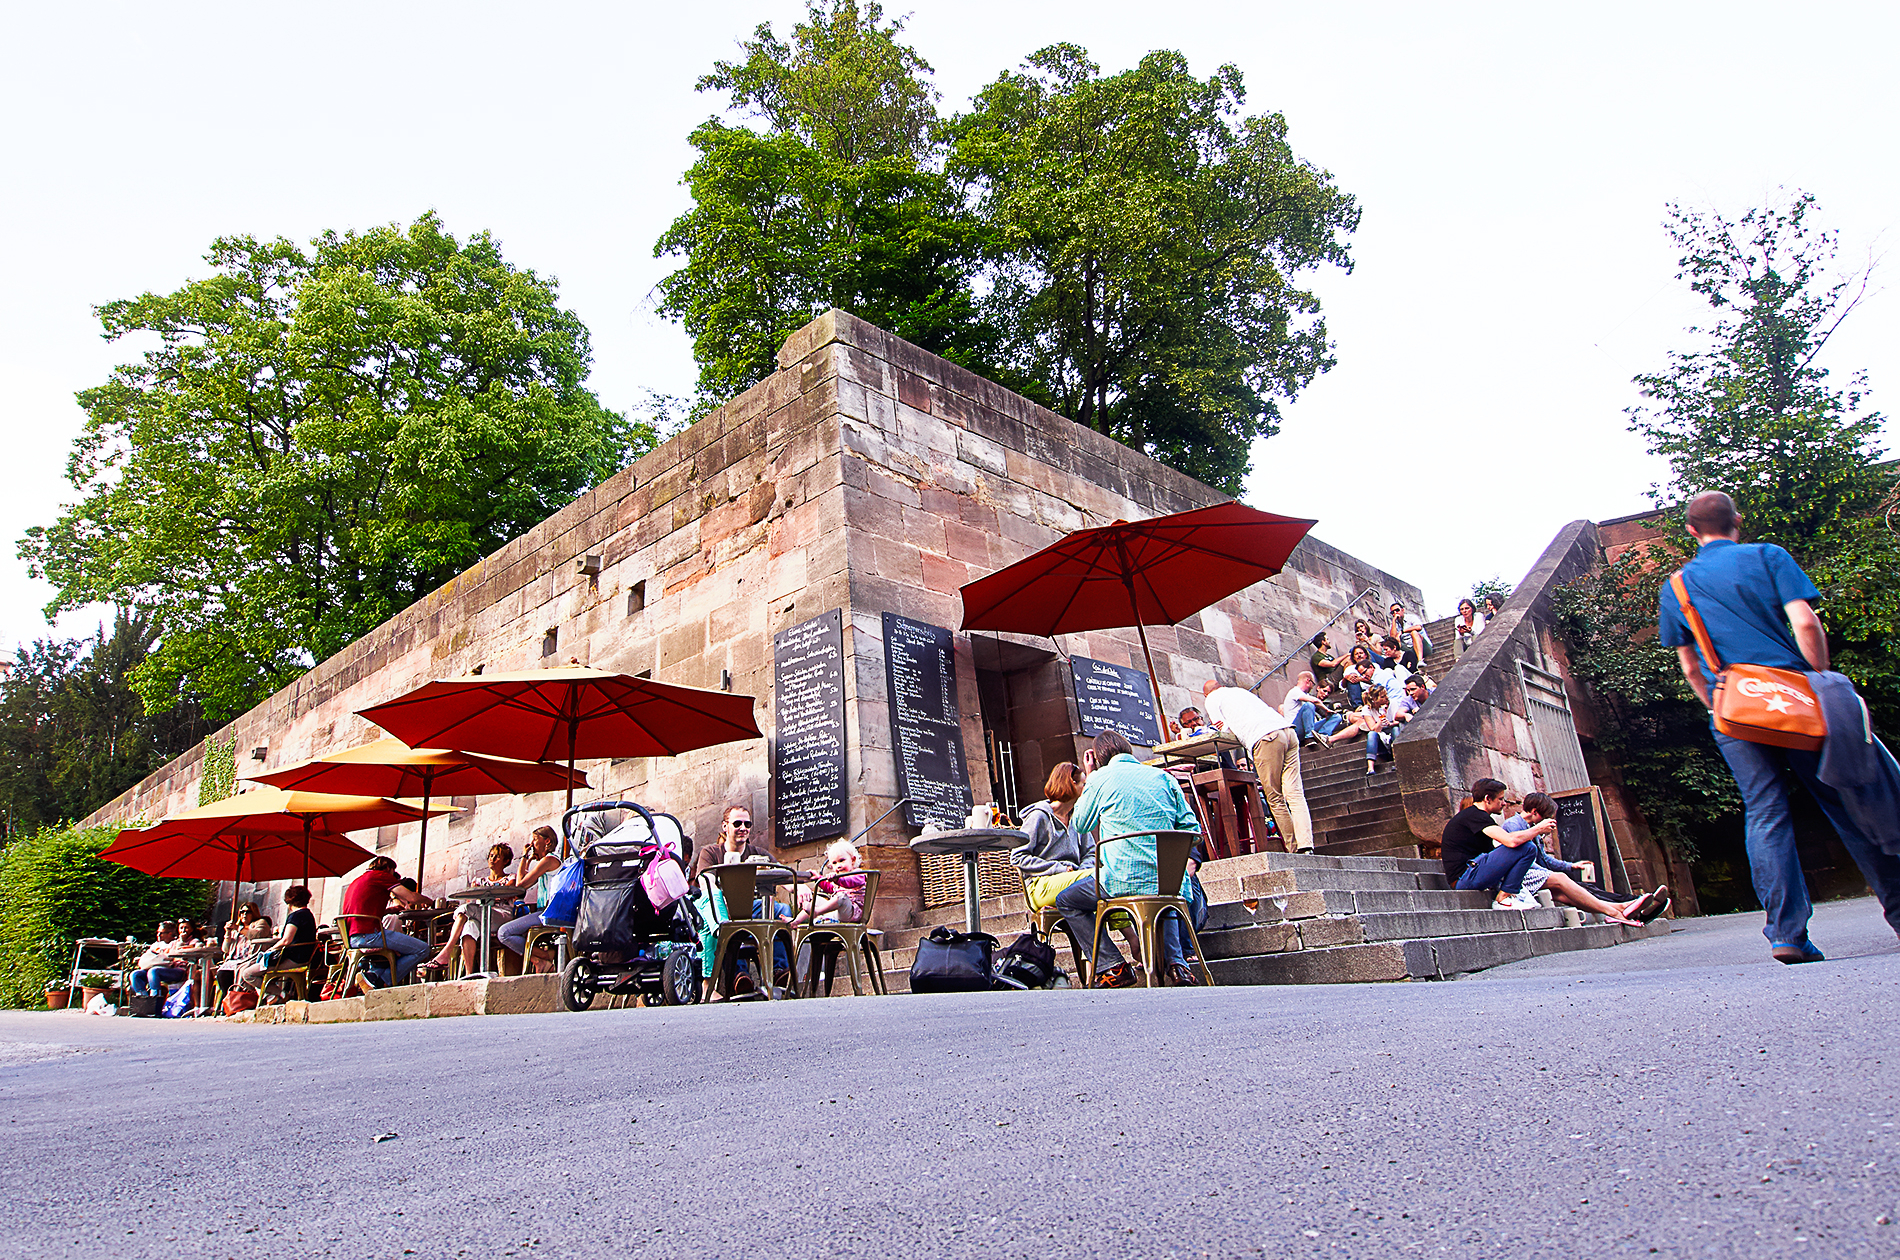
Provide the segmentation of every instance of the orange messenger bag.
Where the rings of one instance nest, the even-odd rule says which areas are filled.
[[[1722,665],[1700,615],[1693,607],[1680,571],[1669,580],[1704,661],[1716,673],[1712,708],[1715,729],[1728,736],[1750,742],[1809,751],[1820,750],[1827,734],[1825,716],[1804,672],[1749,664]]]

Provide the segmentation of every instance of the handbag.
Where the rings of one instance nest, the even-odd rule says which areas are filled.
[[[1055,949],[1030,931],[1021,935],[1006,949],[996,965],[997,978],[1015,988],[1048,988],[1057,974]]]
[[[1820,750],[1827,734],[1825,717],[1805,672],[1744,663],[1722,664],[1700,616],[1692,604],[1680,570],[1669,581],[1704,660],[1716,676],[1711,707],[1716,731],[1749,742],[1808,751]]]
[[[688,882],[678,860],[669,852],[663,849],[655,849],[655,855],[639,879],[654,910],[664,911],[688,892]]]
[[[993,953],[998,939],[986,933],[961,933],[941,924],[919,942],[909,974],[909,985],[913,993],[969,992],[986,991],[993,987]]]
[[[568,860],[559,870],[547,903],[541,908],[540,915],[542,923],[549,926],[573,927],[578,912],[584,878],[584,862],[577,856]]]
[[[223,1014],[228,1017],[258,1007],[258,994],[255,990],[247,988],[236,988],[226,994],[221,1005]]]

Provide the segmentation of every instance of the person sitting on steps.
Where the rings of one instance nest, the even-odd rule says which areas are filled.
[[[1535,851],[1532,864],[1526,873],[1522,891],[1533,896],[1541,889],[1548,890],[1555,901],[1585,911],[1648,923],[1664,912],[1669,904],[1669,891],[1666,884],[1647,894],[1625,900],[1613,898],[1585,883],[1580,866],[1552,856],[1541,842],[1533,845]],[[1522,812],[1505,818],[1501,824],[1507,832],[1525,831],[1546,820],[1556,820],[1556,806],[1553,798],[1542,792],[1531,792],[1522,797]],[[1512,803],[1507,796],[1506,807]]]
[[[1331,709],[1326,702],[1327,686],[1317,683],[1313,672],[1303,671],[1297,676],[1295,686],[1287,692],[1280,711],[1291,722],[1303,746],[1319,742],[1321,737],[1333,734],[1345,721],[1344,717]]]
[[[1441,839],[1443,869],[1449,885],[1455,889],[1494,891],[1493,909],[1516,910],[1540,908],[1535,898],[1523,891],[1525,875],[1537,856],[1541,838],[1556,831],[1555,819],[1545,819],[1521,832],[1509,832],[1492,816],[1503,807],[1509,793],[1503,781],[1484,777],[1470,785],[1474,803],[1454,815],[1446,824]],[[1634,926],[1634,922],[1615,912],[1605,915],[1613,922]]]

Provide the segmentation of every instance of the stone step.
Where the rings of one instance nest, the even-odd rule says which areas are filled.
[[[1327,841],[1316,844],[1315,852],[1327,855],[1354,856],[1371,856],[1397,858],[1428,859],[1427,855],[1414,837],[1404,833],[1386,833],[1381,835],[1345,841]]]
[[[1377,819],[1361,821],[1355,816],[1348,816],[1344,819],[1335,821],[1324,829],[1315,828],[1315,844],[1335,845],[1351,841],[1378,839],[1380,843],[1371,847],[1382,848],[1397,844],[1418,842],[1401,820]]]

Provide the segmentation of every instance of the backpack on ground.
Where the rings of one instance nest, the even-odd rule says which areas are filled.
[[[1053,984],[1057,974],[1055,949],[1031,932],[1020,935],[996,961],[995,972],[998,981],[1009,988],[1048,988]]]

